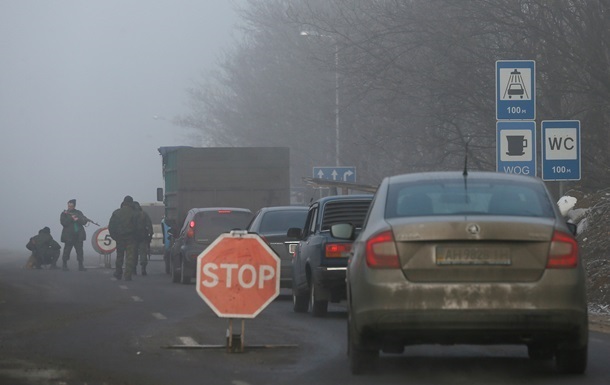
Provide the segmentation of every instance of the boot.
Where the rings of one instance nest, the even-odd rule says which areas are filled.
[[[122,278],[122,270],[118,269],[117,269],[113,275],[117,280],[121,280]]]
[[[68,264],[67,266],[67,261],[63,261],[62,266],[62,270],[65,271],[69,271]]]
[[[146,267],[144,264],[141,268],[141,272],[142,276],[146,276],[147,274]]]
[[[88,270],[84,267],[83,262],[79,262],[79,265],[78,270],[81,271],[86,271]]]

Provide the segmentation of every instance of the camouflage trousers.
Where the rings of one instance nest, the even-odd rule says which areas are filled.
[[[123,266],[125,267],[124,271],[125,271],[124,275],[127,277],[131,277],[136,265],[137,261],[136,247],[137,245],[135,241],[131,240],[117,240],[116,243],[116,274],[122,275],[123,271]]]
[[[140,265],[144,267],[147,266],[148,260],[149,242],[145,241],[140,241],[142,242],[137,242],[136,251],[136,265],[138,264],[138,260]]]

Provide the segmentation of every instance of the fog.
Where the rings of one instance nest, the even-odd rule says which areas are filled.
[[[76,208],[104,227],[126,194],[141,202],[156,201],[156,188],[162,186],[161,161],[157,147],[171,145],[198,145],[185,129],[172,125],[171,119],[186,112],[187,89],[215,64],[224,47],[230,43],[236,16],[228,0],[64,0],[60,1],[0,0],[0,129],[2,133],[1,169],[2,191],[0,206],[3,222],[0,238],[0,248],[24,250],[28,239],[44,226],[49,226],[55,239],[59,240],[61,229],[59,218],[69,199],[77,199]],[[98,227],[88,225],[85,260],[96,255],[91,247],[91,236]]]

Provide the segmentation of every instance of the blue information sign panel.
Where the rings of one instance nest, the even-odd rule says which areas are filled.
[[[313,177],[315,178],[326,179],[335,181],[348,182],[356,182],[356,167],[313,167]]]
[[[548,181],[581,180],[580,130],[580,121],[572,120],[574,121],[542,121],[542,179]]]
[[[515,60],[517,61],[496,61],[496,120],[535,120],[535,61]]]
[[[497,139],[496,143],[497,153],[497,171],[510,174],[520,174],[530,176],[536,176],[536,123],[533,121],[497,121]]]

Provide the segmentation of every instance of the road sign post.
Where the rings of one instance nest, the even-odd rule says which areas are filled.
[[[496,62],[496,120],[535,120],[535,61],[525,60],[502,60]]]
[[[542,136],[542,179],[546,181],[559,181],[580,180],[581,176],[580,129],[580,121],[573,120],[571,121],[543,121],[541,126]]]
[[[497,171],[512,174],[518,174],[530,176],[536,176],[536,124],[532,121],[497,121],[497,136],[496,140],[497,158]]]

